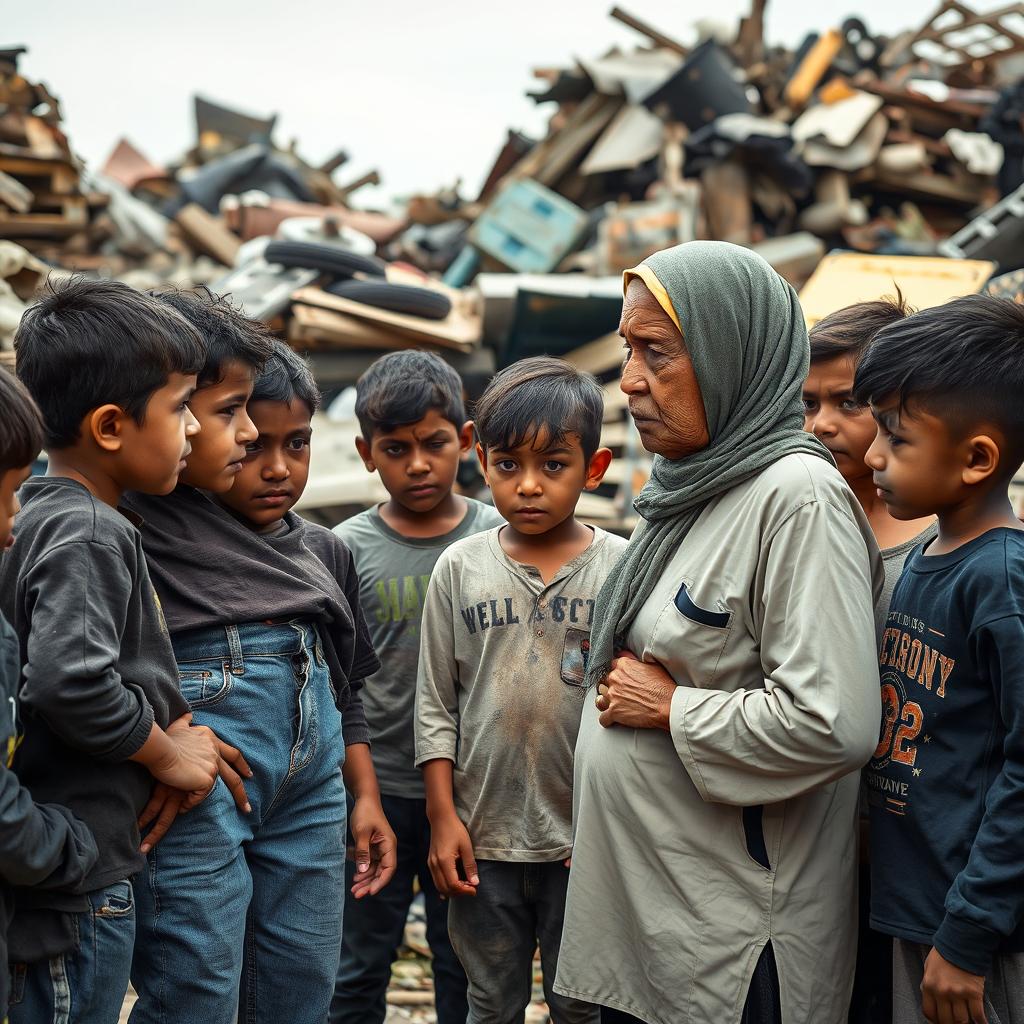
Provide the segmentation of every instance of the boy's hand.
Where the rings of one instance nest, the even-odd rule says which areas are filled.
[[[151,763],[148,768],[158,782],[162,782],[173,788],[191,792],[209,793],[216,781],[220,763],[220,756],[217,737],[206,726],[191,726],[191,714],[187,714],[169,725],[166,731],[167,738],[170,742],[166,755]]]
[[[475,896],[479,882],[475,857],[469,833],[457,815],[452,814],[437,822],[431,821],[431,843],[428,862],[435,886],[442,897],[457,896]],[[460,861],[467,881],[459,878],[458,865]]]
[[[379,800],[368,796],[355,800],[349,824],[354,844],[353,858],[356,864],[356,880],[351,889],[353,896],[357,899],[375,895],[389,883],[395,871],[397,860],[397,839],[387,820]]]
[[[984,1008],[984,977],[967,972],[946,961],[934,947],[926,957],[923,979],[921,986],[923,1014],[931,1024],[988,1024]]]
[[[243,778],[253,778],[253,773],[247,762],[239,750],[212,734],[217,745],[219,758],[218,769],[219,776],[225,783],[232,795],[239,809],[245,813],[251,812],[251,808],[244,785]]]
[[[152,822],[152,827],[144,838],[140,848],[140,853],[147,854],[161,841],[178,815],[185,810],[184,803],[189,794],[173,788],[161,782],[156,782],[150,799],[137,820],[140,831],[145,829]]]

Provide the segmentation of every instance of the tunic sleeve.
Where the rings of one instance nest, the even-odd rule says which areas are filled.
[[[680,685],[673,696],[669,727],[679,757],[704,800],[736,805],[753,805],[787,800],[865,765],[876,743],[880,717],[880,698],[874,635],[871,563],[864,537],[849,514],[821,497],[800,505],[763,541],[752,587],[752,618],[760,633],[760,678],[752,678],[749,688],[728,692]]]

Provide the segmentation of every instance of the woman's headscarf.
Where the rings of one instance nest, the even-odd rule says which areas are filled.
[[[653,591],[659,577],[707,503],[787,455],[802,452],[832,461],[820,441],[803,430],[802,390],[809,366],[809,346],[803,314],[794,290],[762,258],[746,248],[723,242],[689,242],[655,254],[624,276],[624,289],[635,276],[641,278],[680,328],[701,390],[710,439],[708,447],[676,461],[655,455],[651,477],[633,504],[643,520],[597,598],[587,677],[588,686],[601,682],[637,613]]]

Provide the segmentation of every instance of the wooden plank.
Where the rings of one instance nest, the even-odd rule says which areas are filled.
[[[85,201],[83,197],[65,197],[63,211],[59,213],[9,213],[0,207],[0,237],[10,239],[40,237],[49,238],[65,238],[78,232],[86,225],[88,217]]]
[[[0,200],[11,209],[18,213],[27,213],[31,208],[34,196],[32,191],[16,179],[0,170]]]
[[[649,25],[645,22],[619,7],[615,6],[610,13],[611,17],[642,35],[659,47],[671,50],[685,57],[689,54],[689,49],[682,44]]]
[[[800,293],[800,301],[809,328],[827,315],[845,306],[893,295],[898,286],[909,306],[917,309],[933,307],[960,296],[977,292],[985,286],[995,266],[992,262],[931,257],[887,256],[850,253],[833,253],[824,258]]]
[[[579,107],[580,111],[594,98],[596,108],[572,128],[568,125],[560,132],[543,168],[536,174],[536,181],[550,187],[554,186],[565,173],[578,165],[583,154],[605,129],[623,106],[623,101],[619,98],[595,93]]]
[[[383,330],[375,325],[341,313],[306,305],[296,304],[292,308],[292,318],[289,330],[289,341],[297,345],[320,348],[345,348],[391,350],[416,347],[417,341],[398,332]]]
[[[482,331],[482,321],[479,316],[469,314],[455,307],[446,319],[434,321],[382,309],[336,296],[315,287],[305,287],[297,290],[292,296],[293,301],[346,314],[378,325],[384,329],[393,329],[408,337],[442,346],[464,351],[470,350],[479,344]]]
[[[212,257],[225,266],[229,267],[233,266],[241,243],[239,238],[228,229],[222,220],[212,215],[197,203],[189,203],[180,210],[175,217],[176,222],[191,245],[201,252]]]
[[[38,117],[30,116],[25,118],[24,127],[27,140],[34,156],[45,159],[60,159],[64,156],[64,152],[47,123]]]
[[[910,174],[892,172],[876,165],[854,175],[852,181],[857,184],[865,184],[897,193],[971,206],[979,204],[984,198],[984,179],[979,179],[975,182],[962,182],[949,176],[927,171],[920,171]]]

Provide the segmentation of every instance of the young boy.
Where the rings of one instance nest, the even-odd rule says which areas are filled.
[[[18,638],[0,614],[0,714],[4,715],[0,738],[4,750],[0,756],[0,1022],[7,1019],[9,988],[7,933],[14,911],[15,886],[39,890],[61,889],[80,884],[96,862],[98,854],[91,832],[62,806],[36,804],[10,768],[21,737],[16,699],[21,674]],[[43,425],[38,409],[18,382],[8,372],[0,370],[0,407],[5,411],[0,420],[0,556],[13,542],[13,525],[19,506],[16,491],[25,481],[43,442]]]
[[[18,1024],[57,1019],[71,1007],[77,1021],[116,1021],[127,985],[135,931],[131,878],[143,865],[137,821],[155,780],[187,794],[186,807],[201,802],[216,781],[222,759],[236,756],[207,729],[191,727],[165,625],[145,565],[137,525],[117,509],[126,489],[163,494],[174,487],[197,426],[187,407],[204,350],[193,328],[172,310],[119,282],[75,280],[58,287],[25,312],[16,336],[19,375],[43,412],[49,461],[48,477],[32,477],[21,488],[16,543],[0,563],[0,600],[21,644],[24,738],[15,758],[15,771],[36,800],[62,802],[85,821],[95,836],[100,858],[81,884],[20,899],[10,939],[17,986],[10,1019]]]
[[[854,395],[870,405],[879,431],[867,454],[875,484],[893,516],[905,521],[938,515],[938,537],[912,554],[894,591],[880,650],[883,716],[880,740],[866,771],[871,811],[872,927],[894,936],[893,1020],[897,1023],[932,1021],[1016,1022],[1024,1019],[1024,628],[1024,527],[1013,515],[1006,489],[1024,456],[1024,308],[1005,300],[974,294],[919,313],[881,330],[858,366]]]
[[[363,678],[378,667],[356,604],[358,585],[347,550],[328,530],[305,522],[289,511],[306,485],[312,416],[320,398],[307,366],[284,345],[270,342],[265,330],[209,296],[185,305],[178,306],[209,338],[209,379],[225,379],[225,363],[245,357],[237,336],[271,354],[253,387],[251,362],[242,397],[245,441],[241,467],[228,479],[221,470],[238,453],[226,443],[219,459],[203,457],[174,493],[161,499],[132,498],[146,519],[143,541],[167,615],[184,693],[197,720],[209,724],[246,751],[253,768],[248,813],[237,814],[219,789],[204,806],[174,822],[136,887],[146,941],[140,942],[132,977],[139,995],[132,1021],[226,1021],[322,1023],[326,1018],[336,975],[344,893],[345,799],[339,765],[357,798],[352,820],[358,865],[355,897],[375,893],[386,883],[393,867],[393,839],[380,807],[358,692]],[[230,419],[214,400],[205,405],[201,426]]]
[[[919,520],[903,521],[892,516],[873,483],[871,470],[864,458],[876,434],[875,425],[869,410],[853,398],[853,383],[858,363],[874,337],[880,330],[905,318],[911,312],[900,294],[895,299],[885,299],[848,306],[825,317],[810,330],[810,368],[804,387],[805,429],[819,438],[835,459],[838,468],[863,507],[882,553],[885,576],[884,588],[876,606],[877,631],[881,638],[892,590],[912,549],[935,535],[935,517],[927,516]]]
[[[362,434],[355,441],[368,472],[378,472],[391,499],[340,524],[335,531],[351,549],[360,581],[360,600],[382,668],[367,680],[364,702],[384,809],[399,841],[396,879],[376,899],[357,904],[346,912],[341,962],[330,1021],[334,1024],[383,1024],[391,966],[402,939],[416,879],[423,891],[438,1024],[466,1024],[466,978],[448,939],[447,906],[439,897],[427,866],[430,838],[422,776],[414,764],[414,705],[422,604],[429,578],[440,555],[451,543],[502,523],[500,515],[487,505],[452,493],[461,456],[472,444],[472,425],[466,421],[460,376],[438,356],[427,352],[401,351],[377,359],[358,382],[356,410]]]
[[[932,515],[919,520],[902,521],[892,516],[874,484],[865,456],[877,432],[869,409],[852,397],[856,367],[878,331],[905,318],[911,312],[899,293],[896,298],[858,303],[824,316],[810,331],[810,367],[803,391],[806,430],[818,437],[834,458],[838,469],[864,509],[881,552],[885,577],[883,590],[875,605],[876,634],[881,641],[893,589],[911,550],[934,537],[937,529]],[[892,938],[870,930],[870,880],[866,824],[868,812],[862,790],[859,888],[858,892],[859,922],[854,988],[848,1018],[849,1024],[891,1024],[892,957]]]
[[[423,616],[416,708],[416,763],[423,768],[431,832],[430,869],[440,894],[454,897],[449,910],[449,934],[469,979],[470,1019],[479,1024],[520,1020],[530,1000],[533,952],[540,944],[545,990],[554,1020],[562,1024],[597,1021],[597,1008],[554,993],[571,849],[573,752],[583,706],[585,669],[595,597],[625,546],[625,541],[580,523],[573,514],[581,492],[598,487],[612,457],[599,443],[603,409],[601,390],[593,378],[556,359],[541,357],[520,361],[497,375],[476,406],[477,451],[497,508],[509,523],[456,543],[441,555],[428,587]]]

